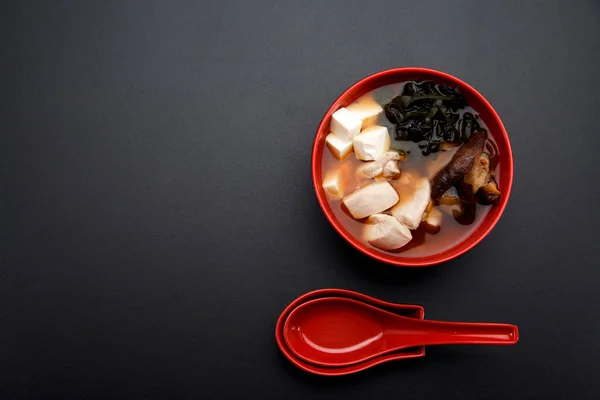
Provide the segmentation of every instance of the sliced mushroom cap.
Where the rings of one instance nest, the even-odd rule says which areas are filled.
[[[473,134],[469,141],[462,146],[454,155],[448,164],[437,173],[433,178],[431,182],[432,190],[432,201],[437,202],[442,195],[451,187],[458,183],[473,166],[474,163],[479,157],[483,151],[487,136],[486,131],[478,131]]]
[[[495,182],[492,180],[480,189],[478,193],[481,200],[489,204],[493,204],[495,205],[499,204],[502,194],[497,187]]]
[[[472,186],[463,179],[461,179],[457,185],[458,194],[461,201],[461,213],[452,212],[456,221],[463,225],[468,225],[474,222],[476,215],[476,198],[472,190]]]
[[[473,166],[467,173],[464,177],[465,182],[471,185],[474,193],[476,193],[479,189],[487,184],[490,180],[490,156],[486,153],[481,153],[478,159],[474,162]]]

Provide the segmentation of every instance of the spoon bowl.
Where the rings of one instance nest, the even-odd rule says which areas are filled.
[[[509,345],[518,342],[518,329],[515,325],[486,323],[465,323],[419,320],[395,314],[357,300],[337,297],[326,297],[305,302],[291,311],[284,325],[284,338],[291,352],[297,357],[312,364],[330,367],[341,367],[362,363],[376,357],[407,348],[430,345],[466,344]]]
[[[420,319],[424,319],[424,309],[421,305],[392,303],[360,293],[345,289],[327,288],[306,293],[291,302],[283,311],[278,318],[275,329],[275,336],[276,342],[283,356],[296,367],[308,373],[323,376],[342,376],[357,373],[393,361],[421,358],[425,356],[425,348],[421,346],[390,353],[370,359],[366,362],[338,368],[330,368],[310,363],[295,356],[290,350],[284,338],[284,325],[290,313],[301,304],[317,298],[330,297],[340,297],[354,299],[406,317]]]

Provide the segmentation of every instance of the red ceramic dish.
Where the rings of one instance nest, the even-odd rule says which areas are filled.
[[[397,266],[420,267],[438,264],[460,256],[471,249],[487,236],[496,224],[504,211],[511,192],[513,177],[513,160],[511,148],[507,133],[497,113],[486,99],[472,87],[457,78],[439,71],[428,69],[411,67],[387,70],[370,76],[356,83],[347,90],[334,102],[325,115],[318,128],[312,150],[312,178],[318,201],[326,217],[336,231],[355,248],[374,259]],[[336,218],[327,201],[326,195],[322,187],[322,158],[325,145],[325,138],[329,131],[330,118],[333,112],[348,105],[363,95],[379,87],[410,80],[430,80],[458,88],[465,97],[470,105],[477,111],[489,129],[489,133],[494,139],[499,149],[499,189],[503,194],[499,205],[493,206],[478,228],[466,239],[448,250],[430,256],[410,258],[391,254],[379,251],[364,244],[345,229],[341,222]]]
[[[295,300],[287,306],[278,319],[275,331],[275,335],[278,346],[285,357],[296,366],[304,371],[319,375],[328,376],[341,376],[359,372],[382,363],[395,360],[423,357],[425,354],[425,348],[421,347],[403,350],[393,353],[380,356],[359,364],[345,367],[331,368],[314,365],[298,358],[292,353],[285,342],[283,329],[285,322],[291,311],[299,305],[311,300],[324,297],[343,297],[360,301],[400,315],[418,319],[424,319],[424,311],[423,307],[416,305],[409,305],[386,302],[363,294],[347,290],[339,289],[320,289],[303,295]]]

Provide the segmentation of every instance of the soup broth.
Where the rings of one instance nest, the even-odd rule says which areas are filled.
[[[492,205],[476,204],[476,219],[470,224],[464,225],[458,222],[453,215],[453,211],[458,212],[460,208],[457,204],[450,205],[440,204],[435,207],[443,213],[439,231],[434,234],[422,224],[416,229],[411,230],[412,238],[407,244],[395,250],[383,250],[370,244],[364,237],[364,230],[367,223],[366,218],[354,219],[339,196],[331,196],[328,192],[328,202],[336,217],[348,231],[366,245],[379,251],[397,255],[403,257],[419,257],[428,256],[448,250],[464,240],[479,227]],[[399,163],[402,174],[413,173],[431,180],[435,174],[447,164],[460,147],[458,146],[423,155],[423,146],[408,140],[396,140],[395,125],[388,120],[385,113],[381,113],[374,123],[388,128],[391,144],[390,150],[404,151],[407,158]],[[372,178],[367,181],[357,178],[357,170],[366,163],[358,159],[354,152],[340,161],[326,147],[323,152],[322,165],[322,172],[324,180],[333,173],[337,173],[342,194],[346,196],[374,181]],[[388,103],[396,96],[402,93],[407,82],[377,88],[358,99],[372,99],[381,106]],[[401,198],[402,193],[398,185],[398,180],[386,179],[397,190]],[[470,112],[478,118],[475,110],[468,106],[458,112]],[[494,145],[492,136],[488,133],[487,141]],[[483,121],[478,119],[481,128],[487,129]],[[494,171],[497,182],[498,176],[497,165]],[[388,209],[381,213],[390,214]],[[377,181],[385,179],[378,176]]]

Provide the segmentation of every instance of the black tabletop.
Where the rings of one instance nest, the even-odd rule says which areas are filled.
[[[3,2],[0,14],[0,126],[3,140],[0,149],[0,399],[258,398],[263,399],[592,399],[600,396],[600,318],[599,179],[600,5],[597,1],[568,2],[482,1],[436,2],[394,0],[377,2],[310,2],[286,1],[243,2],[117,1],[89,2]],[[327,108],[349,85],[374,72],[400,66],[421,66],[442,70],[469,82],[494,105],[510,134],[515,160],[514,191],[501,221],[482,243],[461,258],[432,268],[404,269],[382,265],[360,254],[334,232],[319,209],[310,180],[310,152],[316,128]],[[388,301],[422,304],[431,319],[508,322],[520,326],[520,342],[514,347],[431,347],[423,359],[391,363],[356,375],[335,379],[312,376],[297,369],[280,354],[274,339],[275,322],[283,308],[302,293],[324,287],[350,288]]]

